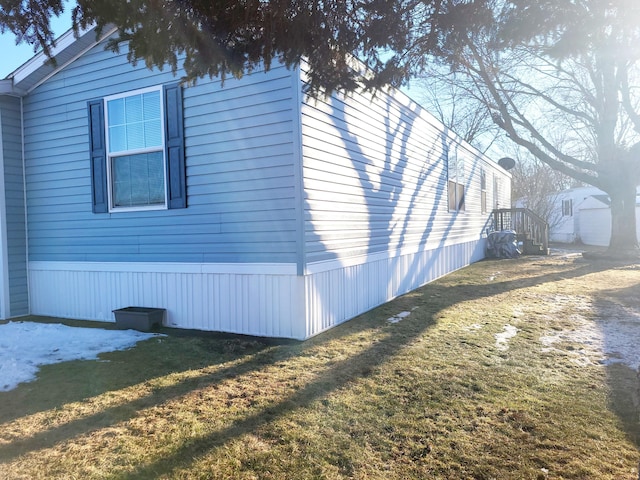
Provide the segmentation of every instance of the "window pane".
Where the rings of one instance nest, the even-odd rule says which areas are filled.
[[[125,122],[125,118],[124,99],[117,99],[108,102],[108,119],[109,125],[123,125]]]
[[[457,177],[457,156],[455,152],[450,152],[448,158],[448,176],[449,180],[455,181]]]
[[[146,120],[153,119],[160,119],[161,115],[161,111],[160,98],[159,92],[150,92],[143,95],[143,101],[144,117]]]
[[[127,149],[126,140],[126,126],[122,125],[116,126],[110,126],[108,130],[109,132],[109,150],[112,152],[119,152]]]
[[[464,211],[465,209],[465,188],[463,184],[457,184],[456,193],[458,205],[458,210],[460,211]]]
[[[163,204],[165,200],[164,171],[163,153],[158,152],[157,154],[148,154],[148,176],[149,200],[150,204]]]
[[[108,115],[109,151],[113,153],[162,146],[162,140],[161,99],[159,90],[107,101]]]
[[[146,146],[144,140],[144,135],[143,124],[140,122],[136,123],[130,123],[127,125],[126,136],[126,142],[128,150],[144,148]]]
[[[128,123],[141,122],[143,119],[143,104],[141,95],[134,95],[125,98],[125,104],[126,122]]]
[[[145,147],[153,147],[162,145],[162,129],[161,120],[159,118],[150,120],[144,122],[144,129]]]
[[[112,158],[113,203],[115,207],[126,207],[156,205],[161,205],[165,203],[164,171],[162,151],[144,154],[123,156]]]
[[[457,210],[456,193],[456,186],[455,182],[449,180],[448,185],[448,206],[449,210],[453,211]]]

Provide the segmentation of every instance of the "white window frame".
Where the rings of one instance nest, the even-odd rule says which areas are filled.
[[[500,195],[502,186],[501,183],[500,179],[494,173],[493,180],[493,186],[494,190],[493,194],[494,200],[494,208],[499,210],[500,206]]]
[[[487,176],[485,168],[481,168],[480,173],[481,200],[481,213],[483,214],[487,213]]]
[[[106,153],[106,163],[107,188],[109,213],[140,211],[161,210],[168,210],[167,193],[167,167],[166,163],[165,112],[163,89],[162,85],[139,89],[108,96],[103,98]],[[113,155],[110,150],[110,144],[108,114],[108,102],[110,101],[137,95],[141,95],[150,92],[158,92],[160,98],[161,142],[161,147],[151,147],[120,151]],[[112,167],[112,158],[122,156],[158,152],[162,152],[163,166],[164,204],[134,206],[128,207],[119,207],[114,205],[113,190]]]
[[[466,211],[466,188],[465,181],[466,177],[465,173],[465,160],[464,156],[458,154],[458,146],[457,145],[449,147],[447,154],[447,171],[448,175],[447,190],[447,204],[449,212],[453,212],[462,213]],[[452,184],[453,184],[455,208],[451,208],[451,204],[450,201]],[[462,198],[459,198],[460,186],[462,190]]]

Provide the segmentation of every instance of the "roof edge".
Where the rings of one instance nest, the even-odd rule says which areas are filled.
[[[16,88],[12,79],[8,78],[9,79],[0,80],[0,96],[12,96],[21,97],[25,95],[26,91]]]
[[[46,80],[57,73],[88,50],[96,45],[107,36],[113,34],[116,29],[110,25],[104,29],[100,38],[95,35],[96,25],[92,25],[84,29],[79,30],[77,34],[71,28],[55,40],[55,47],[51,49],[52,58],[57,59],[58,63],[53,65],[49,57],[43,51],[39,52],[17,69],[6,77],[6,81],[12,81],[14,94],[25,95]],[[86,37],[93,32],[94,37]]]

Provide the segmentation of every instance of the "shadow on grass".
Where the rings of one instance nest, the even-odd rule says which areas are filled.
[[[139,410],[159,405],[183,395],[194,389],[210,387],[228,379],[242,376],[331,343],[368,329],[379,329],[384,335],[384,339],[341,361],[327,362],[327,367],[300,389],[217,431],[190,440],[176,449],[172,454],[136,468],[132,473],[114,474],[113,478],[155,478],[191,464],[208,451],[297,409],[302,408],[359,378],[368,375],[406,345],[410,344],[434,324],[437,313],[459,302],[488,297],[540,284],[574,278],[608,268],[605,264],[593,264],[575,260],[559,266],[555,265],[541,275],[530,274],[500,282],[486,283],[486,277],[456,284],[456,276],[450,276],[393,301],[304,343],[270,345],[269,341],[260,339],[247,340],[232,342],[211,337],[170,337],[161,342],[147,341],[126,352],[117,352],[101,356],[110,362],[73,362],[46,367],[37,382],[23,385],[15,391],[0,394],[1,420],[6,421],[40,411],[58,408],[68,403],[135,385],[173,373],[204,369],[202,373],[168,386],[155,387],[146,395],[59,426],[43,430],[0,448],[0,461],[5,462],[22,454],[49,447],[92,431],[134,418]],[[411,316],[399,324],[387,324],[386,319],[400,308],[405,309],[407,302],[420,307],[420,317]],[[72,375],[67,385],[53,384],[67,368]],[[541,267],[527,260],[515,260],[523,263],[522,271],[539,271]],[[499,268],[499,262],[484,264]]]
[[[608,328],[602,328],[603,341],[605,350],[613,354],[618,353],[623,354],[623,350],[627,350],[625,357],[629,355],[629,348],[640,350],[640,343],[632,344],[634,338],[640,338],[636,332],[640,325],[640,307],[638,295],[640,284],[628,288],[603,291],[601,298],[596,299],[595,305],[600,322],[613,322]],[[635,369],[628,365],[615,360],[606,367],[608,385],[610,392],[610,408],[619,418],[630,441],[640,448],[640,368]],[[640,358],[640,353],[635,354]]]

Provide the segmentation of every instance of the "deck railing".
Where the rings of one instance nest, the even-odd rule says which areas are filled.
[[[540,246],[546,251],[548,250],[549,236],[549,228],[547,222],[531,210],[524,208],[511,208],[507,209],[497,209],[492,212],[493,224],[493,228],[498,231],[507,230],[514,230],[519,236],[523,236],[527,239]]]

